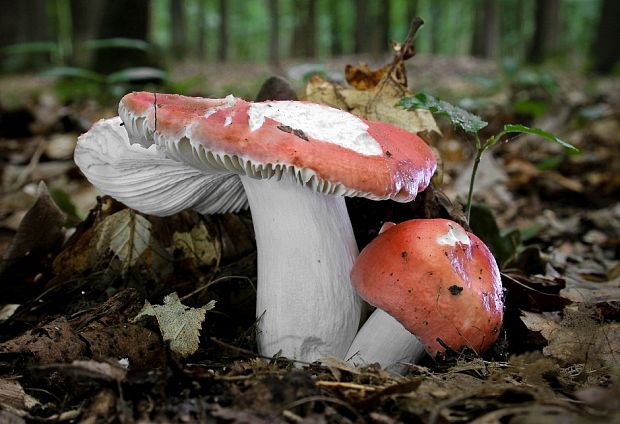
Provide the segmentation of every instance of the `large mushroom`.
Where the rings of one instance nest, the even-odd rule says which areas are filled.
[[[436,166],[431,149],[417,136],[387,124],[367,121],[334,108],[305,102],[283,101],[252,103],[230,96],[225,99],[208,99],[149,93],[131,93],[122,99],[118,110],[128,135],[127,149],[155,150],[165,159],[185,167],[189,176],[197,170],[209,176],[209,184],[224,181],[230,190],[237,194],[236,181],[243,185],[252,214],[256,236],[258,256],[257,314],[259,352],[270,356],[280,353],[291,358],[308,361],[327,356],[344,357],[359,326],[361,302],[350,284],[349,271],[358,252],[344,202],[343,196],[361,196],[373,199],[411,200],[427,186]],[[107,136],[99,131],[97,143],[87,135],[80,138],[76,152],[76,161],[86,176],[106,194],[131,193],[123,201],[140,211],[140,196],[118,172],[112,172],[109,180],[104,181],[102,169],[109,165],[98,151]],[[164,178],[166,188],[174,187],[185,193],[185,181],[177,171]],[[150,154],[144,156],[144,161],[134,157],[135,169],[155,168]],[[205,205],[201,199],[192,199],[183,203]],[[230,200],[237,208],[241,203],[236,194]],[[94,178],[91,169],[98,169]],[[210,192],[202,195],[216,197]],[[217,211],[225,211],[221,204]],[[157,203],[150,197],[149,204]]]
[[[351,274],[352,282],[361,297],[377,308],[357,335],[346,356],[357,365],[378,362],[381,366],[399,370],[399,363],[417,361],[425,351],[433,357],[450,349],[457,351],[466,346],[481,354],[493,344],[499,333],[503,316],[503,295],[499,270],[491,252],[480,239],[454,222],[443,219],[417,219],[390,226],[364,248],[355,262]]]

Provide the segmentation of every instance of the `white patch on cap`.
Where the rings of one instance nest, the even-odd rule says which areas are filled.
[[[457,242],[468,246],[471,242],[465,231],[462,230],[461,227],[448,224],[449,230],[446,234],[438,236],[436,242],[441,245],[445,245],[456,246]]]
[[[383,151],[380,145],[368,132],[368,126],[360,119],[353,115],[331,107],[310,103],[286,101],[277,102],[252,103],[248,111],[249,125],[252,132],[263,126],[266,116],[282,124],[301,131],[313,138],[349,149],[363,155],[382,155]]]
[[[230,108],[234,106],[237,102],[238,99],[231,94],[229,94],[229,95],[225,97],[223,103],[220,105],[207,109],[207,110],[204,115],[204,118],[207,118],[219,111],[223,109]],[[232,119],[231,117],[231,121],[232,123]]]

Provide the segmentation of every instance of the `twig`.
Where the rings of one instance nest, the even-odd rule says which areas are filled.
[[[348,382],[328,381],[317,381],[315,386],[321,386],[333,388],[338,388],[351,389],[363,391],[371,391],[373,392],[378,390],[378,387],[364,385],[353,383]]]
[[[308,366],[312,364],[310,362],[293,359],[282,357],[272,356],[274,357],[269,356],[261,355],[251,350],[242,348],[229,344],[218,339],[214,337],[210,337],[210,340],[219,345],[228,349],[236,351],[241,353],[245,355],[267,360],[270,361],[276,360],[281,358],[291,362],[297,363]]]
[[[183,301],[192,296],[200,292],[217,283],[231,279],[237,279],[246,280],[254,289],[256,292],[256,288],[250,278],[245,276],[237,276],[233,275],[231,276],[223,276],[209,282],[203,286],[200,287],[195,290],[184,296],[179,299]]]
[[[307,403],[320,401],[324,402],[333,403],[341,406],[345,408],[355,415],[359,421],[357,422],[366,423],[366,421],[364,418],[353,406],[346,402],[339,399],[323,396],[318,395],[316,396],[310,396],[303,398],[299,399],[288,404],[281,408],[279,412],[273,414],[268,421],[275,421],[276,416],[280,414],[289,409],[297,407]]]
[[[396,67],[415,54],[413,48],[413,41],[417,32],[424,22],[420,17],[415,17],[411,22],[407,36],[398,54],[392,61],[387,71],[377,85],[377,89],[375,94],[371,100],[367,104],[365,110],[368,116],[370,106],[375,103],[378,96],[387,82],[392,79],[392,75]],[[414,52],[409,56],[407,58],[408,52]]]
[[[45,141],[42,137],[38,143],[36,148],[29,162],[23,169],[17,177],[14,183],[9,187],[7,191],[11,191],[19,189],[28,179],[36,167],[39,163],[41,157],[45,149]]]

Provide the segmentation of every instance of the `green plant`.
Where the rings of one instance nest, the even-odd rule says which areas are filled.
[[[83,68],[61,66],[63,67],[53,67],[43,72],[42,75],[60,78],[55,86],[59,98],[64,102],[87,97],[94,97],[104,104],[111,98],[116,98],[132,89],[140,89],[146,85],[154,84],[158,86],[165,84],[169,81],[168,73],[160,69],[149,67],[143,67],[127,68],[107,75]]]
[[[568,153],[579,153],[578,149],[554,135],[548,132],[538,128],[532,128],[518,124],[506,124],[500,132],[482,141],[478,133],[489,124],[476,115],[456,106],[425,93],[419,93],[414,96],[402,98],[399,104],[408,109],[427,109],[434,114],[447,117],[453,125],[473,137],[476,151],[470,181],[466,206],[466,216],[468,223],[470,219],[474,182],[482,154],[488,149],[496,144],[505,136],[511,134],[529,134],[541,137],[554,142],[565,148]]]

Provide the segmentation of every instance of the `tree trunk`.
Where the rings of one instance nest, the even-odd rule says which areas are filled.
[[[99,21],[105,5],[103,0],[71,0],[72,29],[73,56],[72,63],[77,66],[88,67],[92,59],[92,51],[84,48],[83,43],[88,40],[96,39],[99,29]]]
[[[0,36],[0,47],[4,47],[12,44],[28,42],[47,41],[52,41],[55,33],[45,3],[35,0],[16,1],[12,0],[0,0]],[[6,67],[14,70],[40,66],[50,62],[50,54],[36,54],[6,55],[0,51],[0,59]]]
[[[418,16],[418,0],[408,0],[406,4],[406,13],[405,11],[406,17],[405,28],[409,28],[410,25],[414,18]]]
[[[550,54],[554,52],[557,48],[558,35],[560,31],[560,22],[559,18],[560,0],[536,0],[535,15],[535,31],[529,48],[528,57],[528,61],[532,63],[541,63]]]
[[[317,57],[317,41],[316,37],[317,17],[316,9],[317,4],[317,0],[308,0],[308,8],[306,24],[306,38],[305,53],[306,57]]]
[[[483,0],[482,3],[478,0],[475,4],[476,10],[475,9],[474,31],[471,52],[473,56],[488,58],[493,58],[497,57],[498,49],[499,25],[499,9],[497,0]]]
[[[150,10],[150,0],[107,0],[103,9],[99,31],[98,38],[102,39],[118,37],[123,37],[143,40],[147,40],[149,30]],[[151,65],[147,52],[135,49],[109,48],[96,49],[95,62],[95,68],[100,72],[108,73],[131,67]]]
[[[441,19],[442,5],[439,0],[435,0],[431,3],[430,20],[431,54],[438,54],[440,51],[440,23]]]
[[[373,37],[376,41],[373,45],[373,53],[377,55],[381,54],[389,50],[390,40],[391,42],[390,32],[391,28],[390,28],[391,0],[386,0],[379,3],[377,12],[375,37]]]
[[[218,58],[219,62],[226,62],[228,59],[228,6],[227,4],[228,0],[219,0],[219,26],[218,31],[219,35]]]
[[[197,31],[197,45],[196,43],[197,57],[203,62],[207,56],[207,50],[206,35],[207,31],[206,24],[207,4],[207,0],[198,0],[197,19],[196,25]]]
[[[367,7],[368,5],[366,0],[355,0],[354,4],[355,10],[354,47],[354,53],[358,54],[370,51],[369,50],[368,29],[368,12]]]
[[[332,56],[338,56],[344,53],[343,39],[342,18],[342,12],[339,4],[335,4],[329,14],[330,34],[331,35],[330,42],[330,52]]]
[[[172,41],[171,45],[173,54],[175,58],[179,59],[185,56],[186,42],[186,22],[184,6],[184,0],[170,0],[170,5],[171,31]]]
[[[269,48],[268,46],[269,63],[275,68],[279,68],[280,64],[279,50],[280,46],[279,17],[279,7],[278,0],[267,0],[267,4],[269,20]]]
[[[617,41],[620,40],[620,1],[616,0],[603,0],[601,7],[601,13],[597,33],[593,47],[595,59],[595,68],[597,72],[605,74],[611,72],[616,64],[620,61],[620,43]]]
[[[291,48],[292,52],[291,56],[306,57],[312,57],[316,56],[316,0],[299,0],[294,2],[294,7],[295,25],[293,33],[293,40]]]

